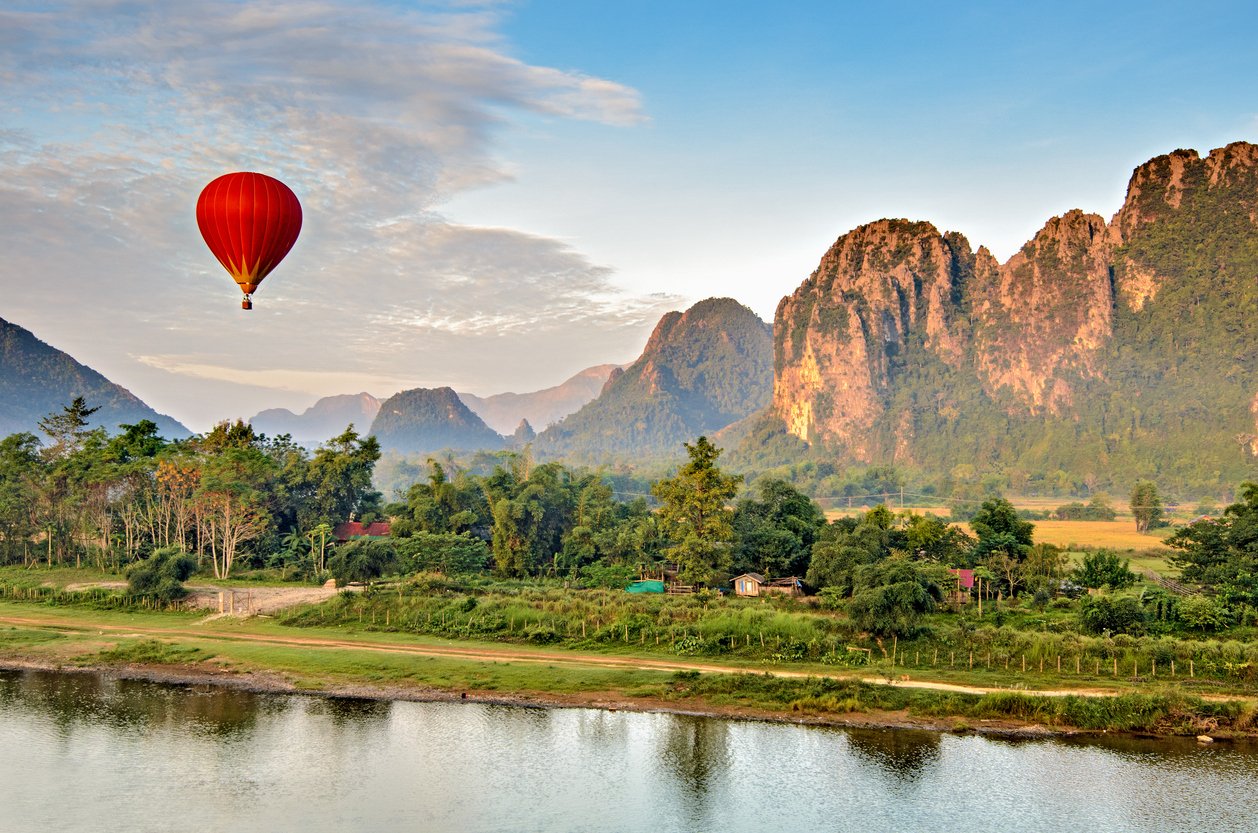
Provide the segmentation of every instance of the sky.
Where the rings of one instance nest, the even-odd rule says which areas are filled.
[[[0,2],[0,316],[31,330],[195,430],[271,407],[305,408],[321,395],[447,385],[479,395],[546,388],[590,365],[633,360],[660,315],[714,295],[735,297],[767,320],[840,234],[884,216],[927,220],[1007,259],[1051,217],[1077,207],[1109,218],[1119,208],[1133,167],[1178,147],[1208,150],[1238,140],[1258,141],[1258,100],[1252,86],[1258,3],[1005,4],[522,0],[515,2],[155,2],[116,0]],[[305,222],[297,245],[242,312],[237,289],[206,248],[195,225],[195,198],[208,181],[231,170],[258,170],[286,181],[302,202]]]

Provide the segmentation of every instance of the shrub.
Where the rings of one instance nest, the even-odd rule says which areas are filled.
[[[183,598],[188,593],[182,584],[196,571],[196,561],[192,556],[177,548],[164,548],[155,551],[147,558],[134,564],[127,572],[129,583],[129,592],[135,595],[170,602]]]
[[[1115,598],[1108,596],[1091,596],[1082,600],[1080,608],[1080,623],[1085,631],[1095,634],[1101,634],[1107,632],[1118,634],[1143,632],[1145,622],[1144,612],[1137,600],[1132,598]]]

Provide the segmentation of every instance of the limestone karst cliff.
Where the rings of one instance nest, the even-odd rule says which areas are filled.
[[[962,236],[923,222],[881,219],[839,237],[810,277],[779,305],[774,323],[775,361],[774,398],[768,415],[793,436],[855,462],[905,464],[945,471],[962,461],[1029,473],[1058,469],[1098,472],[1169,470],[1168,477],[1251,477],[1258,434],[1258,145],[1235,143],[1204,156],[1183,149],[1152,160],[1134,170],[1123,205],[1110,221],[1075,209],[1051,220],[1003,265]]]

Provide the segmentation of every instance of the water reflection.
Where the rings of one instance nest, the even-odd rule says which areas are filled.
[[[729,739],[730,723],[686,715],[675,715],[665,721],[658,743],[658,761],[663,775],[678,788],[684,805],[692,818],[701,818],[706,813],[714,786],[725,779],[730,765],[729,752]]]
[[[849,746],[861,759],[873,764],[886,773],[906,781],[914,781],[925,770],[939,761],[942,742],[941,735],[937,732],[879,729],[852,729],[846,731]]]
[[[313,701],[309,712],[328,716],[333,724],[338,726],[357,725],[386,722],[390,716],[392,705],[391,701],[360,698],[331,697]]]
[[[76,725],[85,723],[137,730],[166,726],[178,726],[205,735],[226,737],[247,732],[255,726],[258,716],[277,705],[249,692],[231,690],[216,686],[187,686],[108,678],[101,675],[36,671],[0,672],[0,704],[33,710],[49,718],[64,732]]]
[[[0,780],[6,791],[0,806],[0,831],[257,830],[313,832],[351,830],[495,831],[787,831],[1006,831],[1014,824],[1028,832],[1254,830],[1250,798],[1258,789],[1258,748],[1252,745],[1120,740],[1107,743],[1009,742],[917,732],[827,729],[658,714],[528,709],[467,703],[415,703],[259,695],[221,689],[109,680],[95,675],[0,672]]]

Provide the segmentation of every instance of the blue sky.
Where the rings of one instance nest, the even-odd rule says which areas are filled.
[[[937,4],[642,2],[597,5],[574,2],[524,2],[506,18],[502,31],[519,57],[607,76],[640,91],[649,123],[628,131],[536,125],[504,137],[502,152],[516,169],[517,185],[461,195],[455,213],[488,222],[528,222],[576,245],[645,288],[685,286],[700,294],[727,291],[769,318],[778,298],[806,275],[838,233],[887,215],[926,219],[988,247],[1005,260],[1052,216],[1078,206],[1108,217],[1118,208],[1133,166],[1179,146],[1207,150],[1237,139],[1258,139],[1258,100],[1245,80],[1253,74],[1258,11],[1254,4],[1138,4]],[[581,190],[564,201],[536,200],[538,193],[572,191],[573,170],[580,171]]]
[[[305,407],[320,395],[448,384],[478,394],[546,387],[591,364],[632,360],[660,314],[712,295],[733,295],[769,320],[777,301],[804,280],[833,240],[857,225],[890,215],[929,220],[1007,258],[1052,216],[1078,206],[1108,218],[1119,206],[1133,166],[1180,146],[1205,151],[1239,139],[1258,141],[1258,100],[1252,85],[1258,5],[1250,3],[993,5],[700,2],[349,3],[330,0],[159,3],[142,0],[0,3],[0,173],[0,314],[90,364],[196,429],[272,406]],[[201,185],[227,170],[263,170],[288,181],[306,208],[303,236],[245,313],[196,232],[192,209]]]

